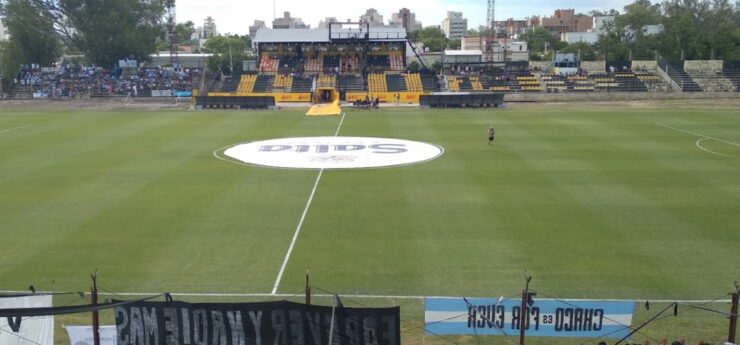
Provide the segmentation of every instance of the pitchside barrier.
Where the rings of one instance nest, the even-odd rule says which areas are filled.
[[[196,105],[204,108],[227,109],[269,109],[275,107],[275,98],[271,96],[196,96]]]
[[[217,92],[209,92],[208,95],[210,97],[274,97],[276,102],[311,102],[311,93],[239,93]]]
[[[422,93],[418,92],[347,92],[345,95],[345,101],[350,102],[359,101],[363,101],[367,98],[371,100],[379,99],[380,102],[387,103],[395,103],[398,97],[398,103],[411,104],[419,103],[419,100]]]
[[[489,107],[498,107],[503,105],[504,93],[436,93],[429,95],[422,95],[421,94],[419,104],[424,107],[440,108]]]

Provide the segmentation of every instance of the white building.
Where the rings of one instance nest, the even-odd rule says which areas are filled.
[[[8,39],[8,35],[5,27],[1,19],[0,21],[0,41],[4,41]]]
[[[584,43],[593,44],[597,42],[599,37],[600,32],[566,32],[561,34],[561,41],[566,42],[570,44],[582,42]]]
[[[359,21],[362,23],[368,23],[372,27],[379,26],[383,26],[384,25],[383,16],[379,14],[379,13],[376,9],[372,8],[371,8],[367,10],[365,14],[361,16]]]
[[[592,31],[598,33],[605,33],[609,26],[613,25],[615,16],[594,16],[593,19]]]
[[[403,27],[408,33],[418,30],[422,29],[422,24],[420,21],[416,21],[415,13],[411,12],[408,8],[403,8],[398,11],[400,12],[393,13],[391,18],[389,22],[390,25]]]
[[[460,39],[466,34],[468,27],[468,23],[467,19],[463,18],[462,12],[447,11],[447,17],[443,21],[441,26],[442,30],[445,34],[448,39]]]
[[[285,10],[283,18],[277,18],[273,20],[272,25],[272,29],[284,29],[305,28],[309,28],[309,26],[303,23],[303,21],[299,18],[295,18],[291,17],[290,12]]]
[[[256,37],[255,36],[257,31],[262,28],[266,28],[266,24],[264,21],[258,20],[254,20],[254,24],[251,26],[249,26],[249,36],[252,38]]]
[[[329,25],[332,23],[337,23],[338,21],[336,17],[327,17],[323,20],[320,20],[318,24],[318,28],[329,28]]]
[[[203,36],[202,38],[206,38],[206,39],[211,37],[218,36],[218,32],[216,27],[215,20],[210,16],[209,16],[204,20],[204,24],[202,28]]]

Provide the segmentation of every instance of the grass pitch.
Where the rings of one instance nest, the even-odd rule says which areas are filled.
[[[613,105],[532,105],[500,110],[413,110],[347,111],[338,135],[399,138],[433,143],[446,148],[443,156],[424,164],[378,169],[324,171],[277,292],[302,294],[305,269],[311,269],[311,285],[340,294],[480,296],[489,297],[517,295],[521,289],[524,269],[534,276],[532,288],[548,298],[710,299],[728,293],[740,275],[740,110],[729,106],[705,110],[700,106],[629,107]],[[101,287],[112,292],[270,293],[318,173],[312,170],[289,170],[237,165],[216,159],[213,151],[241,142],[284,137],[334,135],[341,120],[337,117],[311,118],[304,116],[305,109],[261,112],[85,111],[24,109],[0,110],[0,231],[4,244],[0,256],[0,290],[24,290],[30,283],[40,290],[69,291],[89,289],[88,275],[97,268]],[[389,301],[406,305],[407,320],[424,320],[418,302]],[[486,130],[493,124],[497,132],[495,146],[487,147]],[[412,342],[421,341],[418,329],[403,338]]]

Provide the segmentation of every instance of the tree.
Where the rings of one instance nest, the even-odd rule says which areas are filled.
[[[178,44],[185,44],[192,41],[192,36],[195,31],[194,24],[191,20],[184,23],[180,23],[176,24],[175,31],[177,39]]]
[[[554,50],[559,50],[565,47],[566,44],[556,39],[554,35],[547,29],[543,27],[536,27],[532,30],[528,31],[521,36],[522,40],[527,42],[528,47],[532,54],[531,58],[536,61],[545,59],[546,49],[550,52]]]
[[[61,44],[53,34],[52,24],[39,13],[35,11],[33,4],[26,0],[8,0],[3,7],[4,23],[10,35],[9,40],[2,45],[2,61],[0,61],[2,73],[7,76],[14,76],[20,65],[33,63],[48,66],[61,55]]]
[[[412,41],[422,42],[429,50],[438,52],[447,49],[455,49],[459,48],[459,40],[453,40],[447,39],[441,29],[437,27],[432,26],[411,32],[409,35]]]
[[[59,2],[67,15],[67,20],[74,31],[68,37],[72,44],[78,47],[85,55],[88,61],[105,66],[115,65],[119,59],[128,57],[138,60],[148,60],[150,54],[154,52],[157,40],[164,36],[165,30],[162,19],[164,12],[164,5],[163,1],[121,0],[112,1],[100,0],[60,0]]]
[[[23,22],[33,23],[37,31],[43,31],[57,41],[61,41],[76,50],[84,54],[89,62],[105,66],[112,66],[121,58],[130,57],[140,60],[146,60],[154,52],[157,39],[164,37],[164,22],[163,18],[165,1],[169,0],[7,0],[5,8],[6,13],[15,3],[24,6],[27,10],[14,15],[15,20]],[[9,30],[12,36],[17,34]]]
[[[215,36],[208,39],[204,46],[204,52],[214,54],[208,60],[208,67],[211,72],[216,72],[220,70],[225,74],[241,75],[243,69],[242,62],[245,56],[246,43],[242,38],[237,35],[231,36]],[[231,69],[233,64],[233,72]]]
[[[580,61],[595,61],[599,56],[597,48],[594,44],[590,44],[585,42],[575,42],[577,43],[569,44],[558,51],[564,53],[571,53],[576,55],[577,57],[580,52]]]

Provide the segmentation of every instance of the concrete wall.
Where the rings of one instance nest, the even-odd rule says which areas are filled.
[[[539,68],[537,69],[543,70],[548,67],[551,63],[551,61],[530,61],[529,64],[530,69]]]
[[[643,69],[649,70],[653,70],[657,69],[657,62],[653,60],[633,60],[632,63],[632,70]]]
[[[597,73],[604,73],[605,71],[606,65],[605,61],[582,61],[581,64],[581,68],[589,72],[590,73],[596,72]]]
[[[652,93],[648,92],[592,92],[588,93],[530,93],[506,94],[504,98],[504,102],[567,102],[590,101],[627,101],[650,100],[677,100],[700,99],[733,99],[740,100],[740,94],[728,92],[721,93],[707,92],[656,92]]]
[[[694,71],[698,70],[709,71],[721,71],[723,66],[723,60],[685,60],[684,63],[684,69],[688,71]]]

